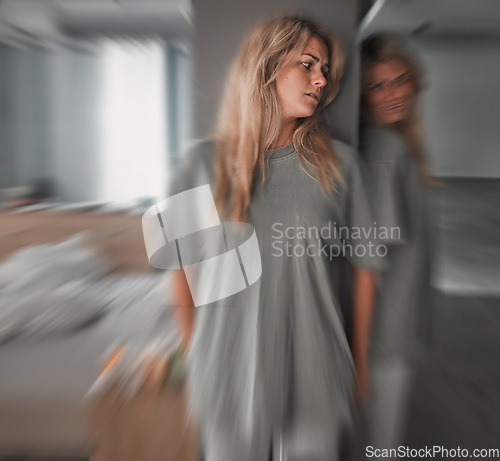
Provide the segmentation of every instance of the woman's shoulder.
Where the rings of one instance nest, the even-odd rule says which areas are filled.
[[[368,163],[376,162],[381,163],[391,163],[404,161],[408,160],[408,145],[402,134],[390,128],[376,127],[371,126],[362,128],[360,135],[360,151],[364,160]]]
[[[170,195],[183,191],[187,189],[207,184],[213,183],[213,177],[215,153],[215,144],[212,138],[204,138],[191,141],[185,150],[179,163],[170,177],[168,190],[170,191]]]
[[[197,162],[201,162],[212,161],[215,154],[215,141],[211,138],[201,138],[192,140],[187,146],[184,152],[183,157],[180,161]]]
[[[357,151],[351,146],[337,139],[332,139],[331,144],[340,162],[341,169],[344,175],[349,173],[352,168],[357,168],[360,159]]]

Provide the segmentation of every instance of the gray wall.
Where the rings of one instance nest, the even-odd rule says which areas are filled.
[[[97,101],[98,96],[98,60],[96,56],[61,47],[45,48],[40,47],[20,48],[0,46],[0,62],[2,66],[0,81],[0,188],[31,185],[35,179],[48,178],[54,181],[57,194],[65,200],[93,200],[98,198],[98,136],[99,117]]]
[[[500,178],[500,38],[419,38],[411,41],[420,52],[420,57],[426,65],[429,87],[424,93],[422,109],[428,140],[429,152],[435,173],[441,176],[457,177]]]
[[[48,133],[47,98],[48,67],[44,52],[38,49],[26,49],[14,48],[1,45],[0,50],[0,61],[2,65],[0,84],[0,187],[10,187],[29,184],[35,179],[48,176],[51,172],[47,162],[50,154],[50,141]]]
[[[16,158],[11,153],[14,147],[12,137],[10,134],[14,126],[12,114],[14,103],[11,92],[13,77],[14,77],[10,71],[12,67],[12,54],[10,48],[0,44],[0,61],[2,64],[2,72],[0,72],[0,188],[18,186]]]
[[[166,87],[168,118],[167,122],[169,133],[169,165],[176,165],[187,146],[191,141],[193,137],[192,84],[192,50],[190,41],[186,39],[182,40],[173,41],[166,46],[165,54],[166,72],[167,78]]]
[[[52,145],[50,161],[51,170],[57,182],[58,192],[63,200],[73,201],[99,200],[101,190],[99,190],[101,165],[99,163],[99,122],[100,118],[99,105],[99,59],[97,54],[61,48],[50,56],[50,85],[48,89],[51,102],[50,106],[51,137]]]
[[[357,1],[351,0],[230,0],[194,0],[194,23],[195,35],[194,39],[195,137],[205,136],[211,132],[217,113],[223,86],[228,69],[244,38],[253,25],[260,21],[287,13],[297,13],[306,15],[340,38],[347,55],[352,56],[358,12]],[[352,59],[348,60],[341,91],[334,102],[331,113],[333,129],[332,134],[345,141],[352,143],[356,136],[355,129],[357,86],[353,84],[354,77]]]

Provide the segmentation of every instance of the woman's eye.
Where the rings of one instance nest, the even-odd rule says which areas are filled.
[[[405,76],[400,77],[394,81],[396,85],[401,85],[406,84],[409,80],[409,76],[405,75]]]
[[[384,85],[383,83],[378,83],[380,84],[376,84],[369,87],[368,88],[369,91],[374,92],[381,91],[379,90],[383,89]]]
[[[307,62],[302,62],[302,64],[306,69],[310,69],[311,67],[311,63]]]

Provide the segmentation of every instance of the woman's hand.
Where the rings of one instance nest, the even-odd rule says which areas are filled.
[[[366,359],[362,360],[358,359],[358,362],[355,361],[356,375],[355,388],[354,392],[355,402],[358,407],[362,407],[366,401],[371,385],[370,380],[368,361]]]
[[[356,375],[356,387],[354,392],[357,405],[363,405],[365,401],[370,388],[370,382],[368,360],[369,339],[370,335],[372,314],[375,295],[375,275],[371,272],[355,266],[354,271],[353,318],[353,332],[352,351],[355,365]]]
[[[175,306],[175,315],[181,334],[182,348],[184,357],[188,350],[191,338],[194,328],[195,313],[194,309],[194,305],[187,280],[184,271],[178,270],[172,274],[172,282],[171,289],[173,290],[173,294]]]

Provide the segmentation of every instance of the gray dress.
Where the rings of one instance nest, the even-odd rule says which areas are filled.
[[[377,224],[379,241],[388,248],[380,275],[380,288],[375,308],[372,342],[372,356],[374,360],[390,360],[396,358],[410,358],[416,351],[427,337],[430,317],[430,293],[431,247],[426,188],[411,158],[408,146],[402,136],[394,130],[374,127],[363,130],[361,139],[360,150],[366,165],[367,181],[374,217]],[[382,228],[389,229],[385,234],[381,232]]]
[[[333,432],[340,422],[348,419],[353,377],[353,364],[337,295],[340,265],[335,256],[344,249],[354,265],[373,268],[377,259],[367,251],[369,241],[360,233],[350,233],[347,229],[371,227],[373,223],[357,163],[356,153],[338,141],[333,144],[339,156],[345,185],[337,184],[337,191],[328,196],[322,191],[318,183],[304,172],[292,145],[268,152],[266,182],[256,181],[247,221],[255,228],[261,254],[262,274],[258,282],[231,297],[197,308],[195,326],[188,361],[192,407],[208,434],[225,434],[225,440],[238,440],[238,459],[258,460],[265,459],[273,438],[279,433],[301,431],[305,443],[315,445],[326,454],[329,448],[319,447],[327,439],[334,440]],[[214,144],[208,140],[194,144],[188,152],[172,181],[169,195],[206,184],[214,191]],[[302,443],[296,433],[289,438]],[[304,166],[311,176],[315,174]],[[344,227],[342,237],[339,228]],[[326,455],[322,459],[334,459]]]
[[[396,447],[404,442],[404,432],[408,416],[409,403],[416,362],[424,357],[430,331],[431,310],[430,281],[430,236],[426,188],[411,158],[408,146],[403,137],[394,130],[371,127],[362,132],[360,147],[366,166],[368,188],[378,229],[387,228],[386,234],[379,233],[379,241],[388,248],[379,276],[379,289],[375,305],[371,341],[371,374],[372,390],[367,412],[369,444],[378,447]]]

